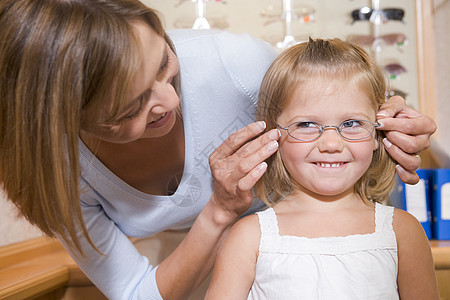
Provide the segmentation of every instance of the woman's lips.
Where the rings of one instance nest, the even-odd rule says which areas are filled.
[[[172,114],[172,111],[171,111],[164,114],[158,119],[147,124],[146,127],[147,128],[158,128],[166,124],[167,122],[170,118]]]

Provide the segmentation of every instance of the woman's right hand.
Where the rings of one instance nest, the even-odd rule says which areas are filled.
[[[233,133],[210,155],[209,160],[213,181],[213,194],[210,201],[224,213],[219,216],[226,218],[219,221],[229,223],[233,222],[251,206],[253,198],[252,195],[252,187],[261,177],[267,169],[267,165],[264,161],[278,150],[278,140],[280,136],[278,129],[273,129],[258,137],[264,130],[266,126],[264,122],[260,121],[251,124]]]

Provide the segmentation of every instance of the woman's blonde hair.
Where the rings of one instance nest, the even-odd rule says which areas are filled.
[[[95,248],[90,238],[81,213],[79,184],[80,168],[78,149],[78,137],[81,126],[95,126],[100,123],[113,122],[124,103],[126,93],[139,67],[141,58],[139,42],[133,24],[142,21],[170,43],[156,12],[136,0],[1,0],[0,8],[0,183],[7,196],[27,219],[49,236],[61,236],[67,244],[83,253],[77,234],[81,232]]]
[[[272,64],[265,75],[260,89],[256,120],[264,120],[267,125],[266,131],[277,127],[276,121],[280,114],[287,105],[291,95],[298,88],[304,88],[313,82],[342,80],[341,81],[360,86],[370,99],[375,112],[385,102],[386,80],[386,75],[365,50],[357,46],[339,39],[324,40],[320,39],[312,40],[291,47],[284,51]],[[395,163],[385,150],[382,143],[383,133],[377,130],[376,137],[379,146],[374,152],[371,164],[368,169],[355,185],[355,192],[363,199],[379,202],[387,200],[394,185]],[[255,195],[263,200],[269,205],[273,205],[292,191],[293,182],[282,161],[281,154],[278,152],[267,160],[268,169],[255,186]]]

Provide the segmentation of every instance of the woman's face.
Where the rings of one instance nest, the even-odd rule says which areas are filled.
[[[91,130],[85,130],[82,132],[99,139],[114,143],[125,143],[144,138],[156,138],[161,137],[169,133],[175,124],[176,116],[175,110],[179,104],[179,98],[172,84],[172,80],[179,70],[179,64],[177,58],[166,42],[164,38],[158,35],[147,25],[143,23],[136,23],[133,26],[141,43],[142,62],[128,93],[128,98],[122,112],[119,113],[117,122],[112,125],[101,125]]]

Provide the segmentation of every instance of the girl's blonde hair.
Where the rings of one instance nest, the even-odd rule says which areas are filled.
[[[140,45],[133,24],[142,21],[169,42],[157,13],[136,0],[1,0],[0,8],[0,183],[7,196],[27,219],[49,236],[61,236],[68,245],[82,252],[77,232],[81,232],[95,248],[90,238],[81,213],[79,184],[80,168],[78,149],[78,137],[81,126],[95,126],[101,123],[112,123],[121,109],[128,89],[140,65]]]
[[[272,64],[265,75],[260,89],[256,120],[264,120],[267,125],[266,131],[277,127],[276,120],[287,104],[288,99],[297,88],[304,88],[313,82],[340,80],[344,82],[355,84],[363,89],[370,99],[375,112],[385,102],[386,80],[385,74],[364,49],[339,39],[324,40],[320,39],[312,40],[291,47],[284,51]],[[379,202],[387,200],[394,185],[395,163],[385,150],[382,143],[383,133],[377,130],[378,148],[374,152],[371,164],[368,169],[355,185],[355,192],[363,199]],[[255,186],[255,195],[264,200],[267,205],[274,205],[285,196],[291,192],[293,183],[282,161],[281,154],[278,152],[267,160],[268,169]]]

